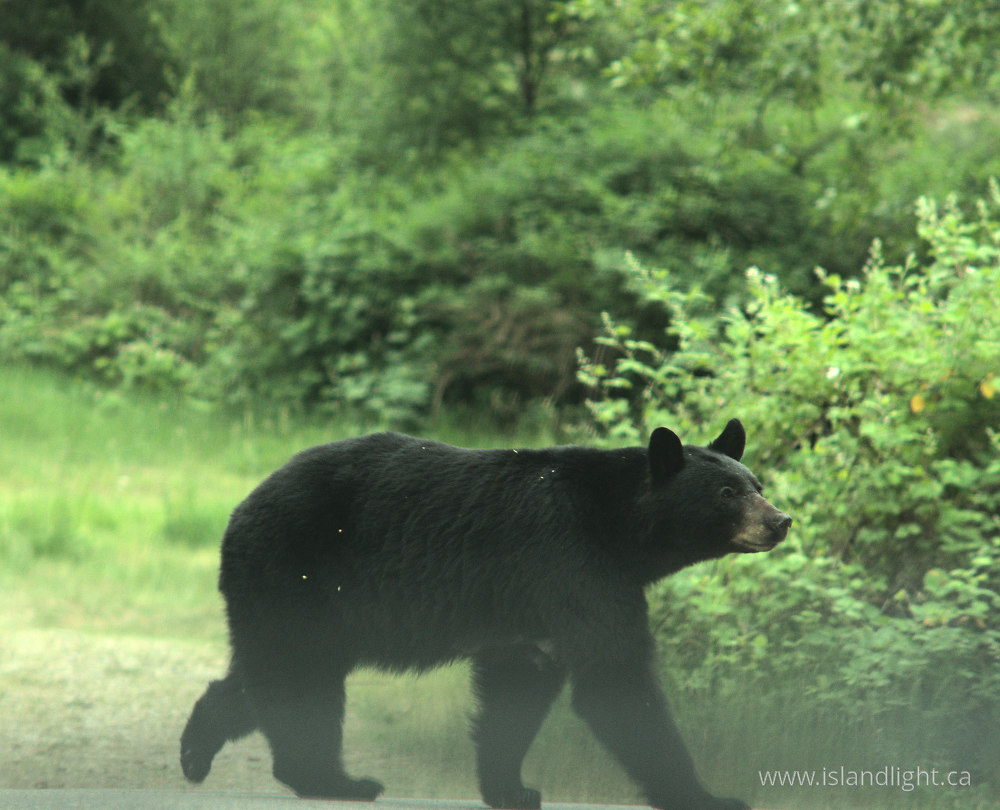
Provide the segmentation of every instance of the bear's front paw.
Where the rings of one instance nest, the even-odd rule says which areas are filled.
[[[752,810],[750,806],[741,799],[733,798],[718,798],[706,793],[696,798],[689,796],[682,798],[677,797],[676,794],[668,798],[652,799],[650,803],[653,807],[665,810]]]
[[[383,792],[384,786],[376,780],[367,778],[355,779],[340,775],[317,774],[292,770],[275,768],[274,777],[288,786],[301,798],[318,798],[363,801],[372,801]]]
[[[377,780],[365,778],[348,780],[346,791],[342,794],[342,798],[356,799],[363,801],[372,801],[378,797],[384,790],[384,786]]]
[[[503,790],[483,790],[483,799],[492,808],[507,810],[538,810],[541,806],[541,793],[537,790],[521,786]]]

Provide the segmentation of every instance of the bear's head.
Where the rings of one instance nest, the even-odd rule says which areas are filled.
[[[697,561],[720,557],[728,553],[750,553],[770,550],[784,539],[792,522],[791,517],[771,504],[763,497],[761,484],[749,469],[740,462],[746,442],[745,430],[739,420],[731,419],[719,436],[706,447],[683,446],[676,434],[663,426],[653,431],[648,448],[650,483],[646,504],[647,515],[646,540],[655,544],[659,549],[658,576]]]

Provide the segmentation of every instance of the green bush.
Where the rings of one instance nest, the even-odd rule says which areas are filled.
[[[0,73],[5,77],[0,89],[0,162],[32,163],[52,150],[66,134],[66,122],[72,119],[72,111],[60,95],[58,84],[36,61],[14,51],[0,41]]]
[[[876,222],[895,235],[885,248],[890,258],[909,245],[895,195],[911,192],[908,176],[946,178],[931,172],[957,124],[951,111],[943,131],[916,141],[890,161],[873,161],[881,143],[859,127],[805,164],[779,149],[759,149],[739,133],[739,98],[726,95],[712,111],[672,98],[644,108],[614,100],[573,117],[536,119],[531,131],[472,156],[460,149],[426,168],[404,162],[388,173],[364,164],[353,136],[304,130],[290,119],[245,117],[237,127],[228,115],[206,112],[194,79],[187,80],[161,117],[115,122],[116,146],[98,161],[67,149],[34,168],[0,174],[0,347],[5,356],[44,362],[95,375],[110,384],[179,389],[208,402],[263,403],[330,411],[359,408],[381,419],[417,420],[439,406],[467,406],[506,420],[541,402],[544,408],[578,405],[583,393],[575,378],[575,348],[592,345],[604,307],[626,315],[641,337],[655,336],[667,319],[662,309],[624,288],[617,269],[627,248],[648,264],[669,268],[681,289],[700,284],[719,308],[744,296],[736,269],[753,263],[775,268],[786,286],[818,306],[822,288],[807,271],[817,261],[843,277],[853,273]],[[776,102],[770,116],[791,145],[809,139],[800,131],[839,127],[845,110],[834,103],[815,112],[821,125],[806,127]],[[959,178],[971,178],[987,154],[991,119],[985,114],[963,139],[965,158],[954,163]],[[854,176],[843,167],[867,165]]]
[[[136,105],[146,110],[160,109],[169,86],[167,76],[173,66],[158,19],[159,3],[148,0],[50,0],[40,3],[29,0],[4,0],[4,25],[0,32],[0,42],[38,63],[57,81],[70,104],[81,112],[94,103],[113,108]]]
[[[307,9],[312,4],[284,3],[256,0],[236,4],[220,0],[193,3],[188,0],[161,0],[163,38],[168,42],[180,78],[190,83],[201,110],[217,114],[231,122],[248,113],[279,113],[293,116],[306,113],[311,102],[306,99],[309,93],[324,94],[324,88],[305,83],[308,71],[300,68],[309,58],[315,64],[322,55],[308,45],[305,35],[309,23],[315,25],[316,11]]]
[[[595,427],[612,441],[641,441],[653,425],[668,424],[692,439],[708,437],[728,417],[739,416],[749,429],[748,464],[762,475],[771,500],[797,518],[790,539],[766,558],[727,559],[709,568],[692,568],[660,584],[653,597],[653,612],[671,679],[690,692],[722,694],[758,689],[763,695],[788,683],[810,708],[879,728],[904,716],[923,718],[918,727],[951,729],[939,756],[990,756],[969,743],[1000,719],[1000,372],[1000,189],[993,183],[991,201],[969,222],[952,199],[942,209],[924,198],[918,203],[919,235],[926,242],[927,263],[885,264],[876,245],[860,279],[846,279],[819,272],[827,291],[824,312],[814,312],[758,269],[748,271],[748,301],[719,318],[697,288],[679,291],[669,274],[630,263],[631,284],[671,313],[670,331],[662,346],[633,338],[628,327],[606,320],[607,364],[587,359],[580,372],[586,383],[605,395],[591,403]]]

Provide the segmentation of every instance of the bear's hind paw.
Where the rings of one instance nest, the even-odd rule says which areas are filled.
[[[213,757],[213,753],[189,747],[182,749],[180,758],[182,770],[186,779],[194,783],[201,783],[207,776],[211,768]]]
[[[493,808],[508,810],[539,810],[541,803],[541,795],[539,791],[531,788],[523,787],[518,787],[513,789],[504,791],[484,791],[483,796],[484,801]]]

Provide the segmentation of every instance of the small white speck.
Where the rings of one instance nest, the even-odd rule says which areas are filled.
[[[307,580],[308,578],[308,576],[304,574],[303,573],[302,578],[301,576],[302,580]]]
[[[840,375],[840,371],[839,367],[835,366],[831,366],[827,369],[826,376],[827,379],[833,379]]]

